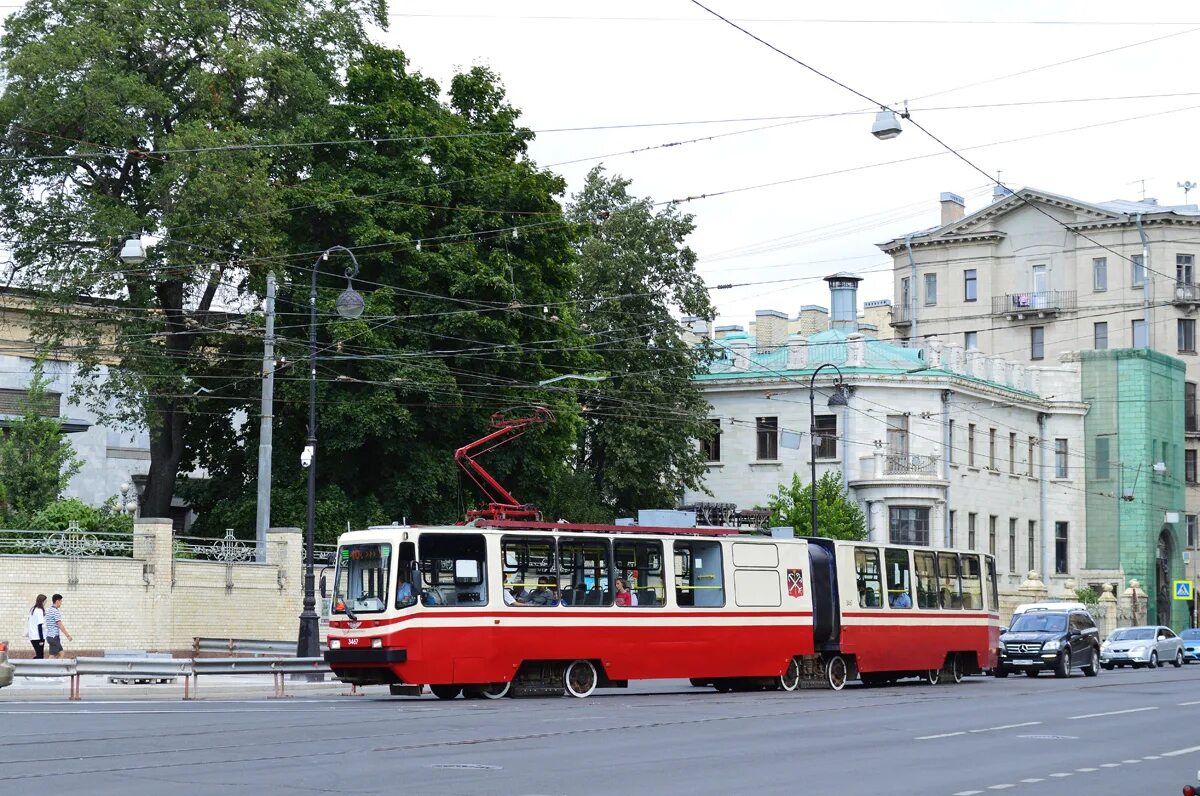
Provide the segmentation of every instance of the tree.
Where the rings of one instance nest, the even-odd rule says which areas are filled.
[[[453,77],[446,100],[437,84],[412,70],[401,51],[369,45],[347,65],[342,101],[326,111],[312,137],[350,143],[300,150],[287,155],[307,178],[293,187],[287,203],[298,208],[285,227],[289,248],[307,253],[350,241],[361,267],[355,283],[368,302],[361,320],[337,321],[331,303],[345,285],[345,255],[320,264],[318,392],[318,533],[328,538],[345,529],[345,522],[412,520],[427,522],[459,519],[478,498],[461,480],[452,457],[454,449],[486,433],[492,413],[548,402],[557,418],[488,456],[484,464],[522,500],[541,504],[566,470],[580,412],[573,396],[536,390],[536,382],[584,366],[571,292],[576,283],[572,225],[565,221],[558,199],[565,189],[561,177],[539,168],[525,154],[532,132],[521,127],[497,77],[477,67]],[[195,421],[189,440],[213,481],[194,494],[201,530],[218,530],[232,511],[245,522],[254,516],[251,485],[256,476],[258,425],[229,422],[237,408],[257,416],[257,380],[245,378],[256,350],[234,337],[224,355],[223,394],[240,398]],[[308,325],[306,307],[311,258],[298,267],[280,266],[282,313],[280,350],[287,363],[276,376],[273,523],[303,524],[306,477],[297,460],[306,434]]]
[[[13,520],[26,520],[56,500],[83,466],[83,461],[75,457],[73,446],[63,433],[59,422],[43,413],[47,406],[46,381],[39,368],[34,371],[33,380],[20,406],[22,416],[11,423],[6,432],[0,436],[0,484],[4,485],[1,506]]]
[[[376,0],[313,0],[303,3],[250,0],[158,2],[140,0],[82,3],[71,0],[33,0],[7,18],[0,53],[5,83],[0,105],[0,215],[13,261],[12,279],[40,295],[36,331],[42,346],[71,345],[84,378],[81,396],[104,422],[147,427],[151,432],[149,474],[142,498],[144,515],[167,516],[191,420],[210,405],[195,398],[213,352],[212,340],[237,321],[221,311],[250,305],[261,289],[266,257],[286,250],[279,223],[288,189],[303,180],[300,165],[268,148],[304,138],[339,97],[339,76],[365,40],[364,21],[386,24],[384,5]],[[116,257],[124,239],[142,230],[162,237],[143,265],[125,266]]]
[[[705,284],[695,270],[696,254],[683,243],[694,228],[692,217],[671,204],[656,210],[652,200],[629,195],[630,180],[617,176],[607,177],[599,166],[588,174],[584,187],[574,198],[568,215],[580,228],[581,240],[577,246],[579,279],[572,293],[589,352],[589,365],[608,374],[598,388],[584,393],[589,408],[577,443],[576,470],[590,476],[596,498],[618,515],[644,508],[673,506],[684,488],[699,489],[707,466],[697,442],[712,432],[707,419],[709,405],[691,377],[708,363],[708,348],[693,346],[683,338],[679,314],[711,319],[714,313]]]
[[[816,536],[844,540],[863,540],[867,538],[866,520],[861,508],[851,498],[842,484],[840,473],[827,471],[818,479],[817,488],[818,526]],[[776,493],[769,498],[768,507],[771,513],[770,522],[771,526],[790,526],[794,528],[796,537],[813,536],[811,525],[811,484],[802,484],[799,474],[794,474],[790,485],[781,485]]]

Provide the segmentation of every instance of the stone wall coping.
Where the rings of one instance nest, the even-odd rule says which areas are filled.
[[[302,533],[302,529],[295,527],[271,527],[266,530],[267,535],[278,534],[293,534],[298,535]]]

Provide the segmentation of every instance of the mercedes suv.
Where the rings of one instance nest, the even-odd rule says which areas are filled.
[[[1095,676],[1100,668],[1100,654],[1099,631],[1093,619],[1085,610],[1071,609],[1035,609],[1014,617],[1011,625],[1000,639],[1000,655],[994,674],[998,677],[1007,677],[1009,673],[1023,671],[1027,676],[1034,677],[1044,670],[1054,671],[1056,677],[1068,677],[1074,668],[1081,668],[1086,676]]]

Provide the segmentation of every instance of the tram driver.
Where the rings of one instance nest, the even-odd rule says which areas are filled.
[[[416,600],[416,595],[413,586],[409,580],[407,570],[402,566],[398,572],[397,599],[397,606],[402,607],[406,607],[415,604]]]

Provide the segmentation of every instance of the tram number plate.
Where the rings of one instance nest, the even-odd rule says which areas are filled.
[[[1019,659],[1012,661],[1013,665],[1022,666],[1026,666],[1033,665],[1034,661],[1027,659]]]

